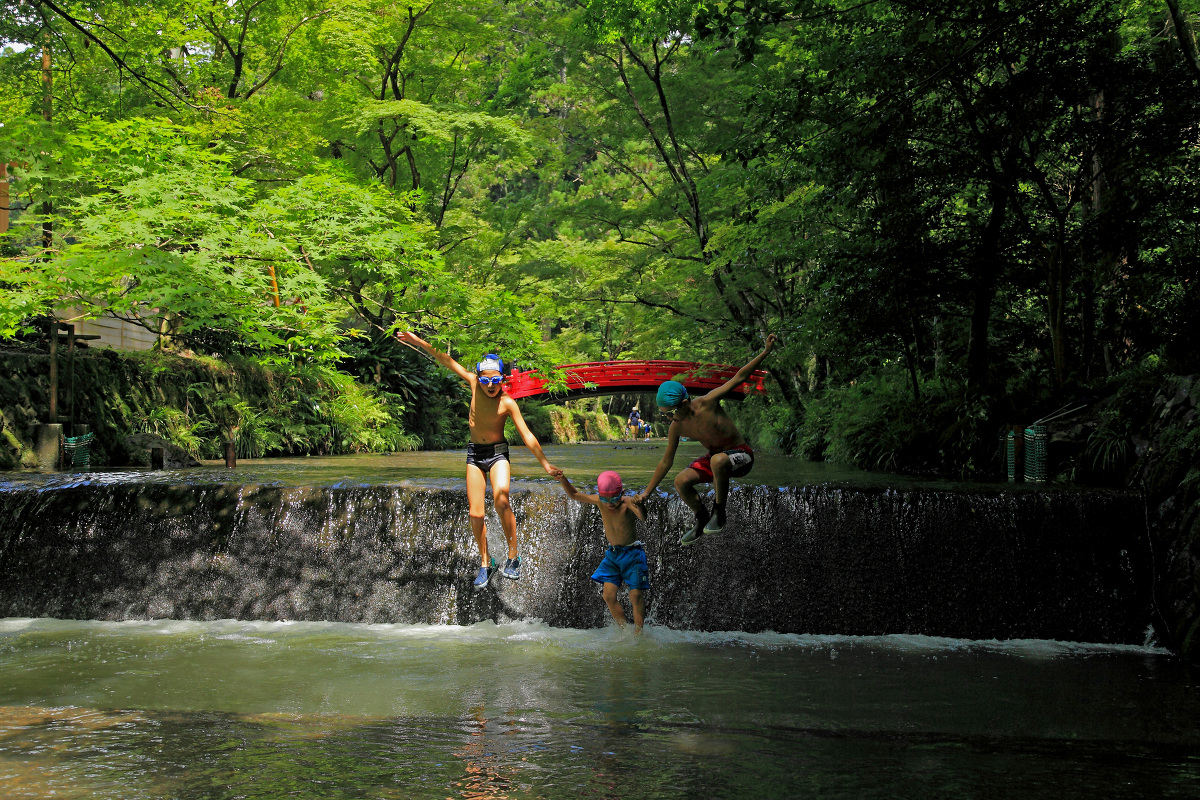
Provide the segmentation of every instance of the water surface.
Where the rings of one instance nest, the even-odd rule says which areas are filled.
[[[223,462],[210,461],[198,468],[175,470],[120,469],[54,473],[0,472],[0,489],[30,486],[48,487],[87,483],[234,483],[288,486],[385,485],[408,482],[437,486],[463,486],[466,449],[456,450],[239,460],[235,470],[225,468]],[[752,473],[734,484],[796,487],[827,484],[880,488],[967,488],[978,491],[1023,488],[1025,484],[999,484],[969,483],[869,472],[843,465],[808,461],[779,454],[757,453]],[[612,469],[620,472],[627,487],[639,490],[651,478],[664,450],[665,440],[639,441],[548,445],[543,448],[548,459],[579,486],[593,485],[599,472]],[[515,486],[551,483],[549,477],[525,447],[511,447],[511,466]],[[673,475],[706,451],[695,441],[680,442],[671,470],[659,489],[670,489]]]
[[[782,797],[1195,797],[1200,786],[1200,692],[1188,668],[1159,649],[1034,641],[980,642],[906,636],[856,637],[684,632],[651,627],[640,640],[616,629],[555,629],[536,622],[455,626],[159,621],[113,623],[9,619],[0,623],[0,796],[92,798],[375,798]]]

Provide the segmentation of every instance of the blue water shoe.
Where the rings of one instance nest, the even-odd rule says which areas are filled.
[[[718,533],[722,531],[726,521],[726,517],[724,504],[714,504],[713,512],[703,528],[703,534],[710,534]]]
[[[513,580],[519,580],[520,574],[521,558],[518,556],[514,558],[508,559],[502,571],[502,575],[506,578]]]
[[[681,537],[680,544],[685,546],[692,544],[706,532],[705,528],[706,524],[711,518],[707,511],[703,517],[698,516],[695,525]]]
[[[479,589],[484,588],[488,583],[496,568],[496,563],[494,559],[490,559],[490,566],[481,566],[474,581],[474,588]]]

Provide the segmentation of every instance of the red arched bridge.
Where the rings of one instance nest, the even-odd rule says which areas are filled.
[[[654,392],[663,381],[678,380],[694,395],[698,396],[722,385],[736,374],[740,367],[681,361],[649,360],[645,361],[613,361],[567,364],[559,367],[565,375],[566,392],[554,392],[554,398],[569,398],[626,393]],[[546,387],[548,381],[533,370],[524,371],[514,368],[506,389],[511,397],[520,398],[550,394]],[[740,399],[748,392],[765,393],[763,382],[768,373],[757,369],[748,380],[732,390],[728,396]]]

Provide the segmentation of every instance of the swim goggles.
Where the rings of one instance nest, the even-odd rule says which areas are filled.
[[[601,502],[611,506],[619,504],[622,499],[622,494],[620,493],[611,496],[599,495],[599,498]]]
[[[503,382],[504,378],[501,374],[496,376],[478,376],[478,379],[481,385],[486,386],[499,385]]]

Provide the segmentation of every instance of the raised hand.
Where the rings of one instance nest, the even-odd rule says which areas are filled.
[[[404,331],[406,332],[396,334],[397,340],[401,343],[414,348],[427,350],[430,345],[411,331]]]

